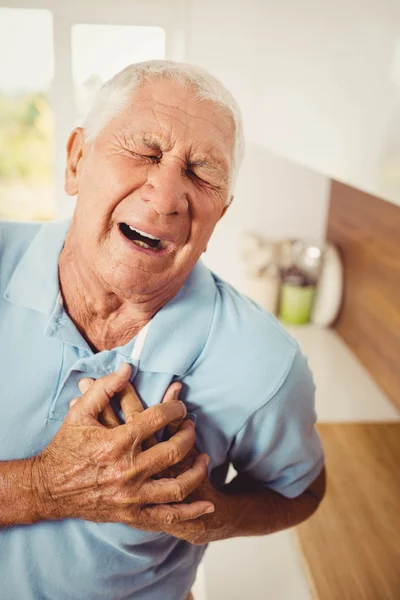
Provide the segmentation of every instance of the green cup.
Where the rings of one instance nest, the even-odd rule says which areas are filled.
[[[280,319],[289,324],[305,324],[310,321],[315,293],[315,286],[311,285],[307,286],[302,286],[286,283],[281,285],[280,310]]]

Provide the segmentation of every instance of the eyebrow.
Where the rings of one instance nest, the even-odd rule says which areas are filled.
[[[152,150],[161,152],[162,151],[160,143],[161,142],[151,134],[145,133],[141,135],[141,139],[142,143]]]
[[[194,167],[204,168],[211,171],[215,172],[219,172],[221,167],[223,166],[223,165],[217,162],[216,164],[211,163],[203,158],[200,158],[196,159],[188,159],[187,162],[189,166]]]

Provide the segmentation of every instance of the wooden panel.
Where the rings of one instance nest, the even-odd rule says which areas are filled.
[[[327,476],[327,494],[317,513],[297,528],[300,545],[306,564],[315,598],[319,600],[400,600],[400,484],[399,467],[400,445],[400,423],[382,424],[347,424],[319,424],[318,429],[322,438],[326,454]]]
[[[345,270],[345,281],[344,300],[341,312],[335,326],[336,331],[351,348],[387,395],[400,407],[400,207],[394,205],[345,185],[334,181],[332,185],[329,218],[328,216],[327,239],[338,246],[343,258]]]

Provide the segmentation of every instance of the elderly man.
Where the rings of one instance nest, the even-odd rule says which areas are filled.
[[[264,535],[295,525],[314,513],[324,493],[323,453],[315,430],[314,387],[306,360],[297,346],[273,318],[198,262],[216,225],[230,204],[243,146],[240,113],[233,98],[213,77],[198,68],[162,61],[130,65],[103,86],[84,125],[72,132],[67,145],[66,192],[77,199],[72,222],[41,224],[2,223],[0,229],[1,344],[0,549],[1,598],[5,600],[123,600],[184,600],[188,595],[207,542],[235,536]],[[227,485],[225,481],[229,463],[234,465],[239,475]]]

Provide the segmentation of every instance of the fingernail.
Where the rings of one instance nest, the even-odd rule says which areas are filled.
[[[213,513],[215,511],[215,507],[213,506],[208,507],[205,511],[205,513]]]
[[[84,378],[79,381],[78,386],[79,389],[82,394],[86,393],[90,387],[90,381],[89,381],[85,378]]]
[[[187,413],[187,409],[185,405],[181,400],[180,403],[182,405],[183,409],[183,416],[185,417]]]
[[[206,468],[209,464],[210,460],[210,456],[206,455],[204,461],[205,459]]]
[[[74,406],[78,400],[76,397],[75,399],[71,400],[70,405],[69,403],[70,408]]]

